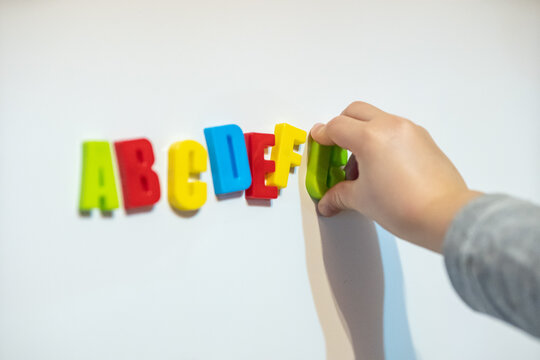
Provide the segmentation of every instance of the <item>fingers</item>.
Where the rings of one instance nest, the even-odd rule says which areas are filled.
[[[349,150],[354,151],[355,144],[359,143],[360,139],[365,131],[366,121],[370,121],[377,117],[386,113],[374,106],[363,102],[358,101],[352,103],[338,116],[325,125],[323,124],[317,124],[312,128],[311,133],[312,138],[317,142],[323,145],[336,145]]]
[[[341,211],[348,209],[352,209],[352,205],[351,201],[353,198],[352,189],[353,191],[353,181],[343,181],[330,188],[319,202],[318,205],[318,210],[321,215],[327,217],[335,215]]]
[[[353,151],[356,146],[359,142],[365,130],[364,128],[366,124],[350,117],[342,115],[339,115],[326,124],[318,124],[313,127],[310,133],[313,139],[318,143],[324,145],[337,145],[343,148]]]
[[[385,114],[385,112],[370,104],[363,102],[359,101],[355,101],[348,106],[341,114],[358,120],[365,121],[369,121],[377,116]]]

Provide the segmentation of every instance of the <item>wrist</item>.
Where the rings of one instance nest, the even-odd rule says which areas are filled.
[[[426,210],[426,214],[431,214],[425,217],[426,221],[417,239],[418,245],[425,247],[435,252],[442,253],[444,239],[451,224],[458,212],[472,200],[484,194],[482,192],[466,189],[465,190],[448,193],[434,201],[431,204]]]
[[[439,227],[434,235],[436,240],[437,246],[437,252],[442,253],[443,244],[446,234],[452,223],[452,222],[461,209],[466,206],[469,202],[484,194],[478,191],[468,189],[460,193],[454,195],[448,201],[446,206],[442,206],[442,212],[441,220],[439,223]]]

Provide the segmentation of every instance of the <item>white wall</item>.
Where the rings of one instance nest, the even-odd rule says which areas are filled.
[[[0,0],[0,319],[0,359],[324,359],[325,346],[308,279],[296,173],[271,207],[248,206],[242,197],[218,202],[213,197],[193,219],[180,217],[170,210],[164,196],[152,212],[127,216],[121,209],[111,218],[80,218],[77,212],[81,142],[88,138],[119,139],[146,136],[153,142],[163,191],[166,187],[166,150],[172,142],[188,138],[204,142],[202,130],[207,126],[236,123],[246,131],[271,132],[275,123],[286,121],[308,130],[314,122],[329,120],[353,100],[360,99],[419,122],[428,129],[475,189],[507,192],[540,202],[540,101],[540,3],[532,0],[500,1],[226,1]],[[469,310],[452,291],[440,257],[398,240],[404,278],[408,320],[417,359],[531,359],[540,357],[540,344],[521,332]],[[209,171],[202,178],[212,184]]]

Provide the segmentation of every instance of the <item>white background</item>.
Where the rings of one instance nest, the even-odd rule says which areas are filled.
[[[323,359],[326,352],[307,277],[296,175],[271,207],[248,206],[242,197],[218,202],[212,195],[210,171],[201,177],[209,183],[209,201],[194,218],[176,216],[166,201],[166,152],[172,142],[191,138],[204,144],[203,127],[235,122],[246,131],[272,132],[274,124],[285,121],[308,130],[313,123],[328,121],[353,100],[363,100],[416,121],[428,129],[474,189],[511,193],[540,203],[540,3],[536,1],[284,1],[0,0],[0,359]],[[399,241],[409,323],[417,359],[534,359],[540,357],[540,344],[521,332],[467,309],[451,288],[440,256]],[[163,196],[152,212],[127,216],[121,209],[108,219],[96,213],[89,219],[77,214],[82,140],[91,139],[119,140],[143,136],[153,141]]]

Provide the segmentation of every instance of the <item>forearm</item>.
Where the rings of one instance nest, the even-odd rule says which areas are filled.
[[[491,315],[514,325],[540,338],[540,208],[528,202],[503,195],[484,195],[473,200],[462,209],[453,220],[446,234],[443,251],[446,265],[452,284],[465,302],[475,310]]]

